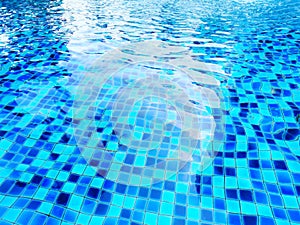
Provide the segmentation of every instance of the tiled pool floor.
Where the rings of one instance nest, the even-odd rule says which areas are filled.
[[[247,1],[159,0],[148,1],[42,0],[1,0],[0,6],[0,224],[172,224],[176,225],[213,224],[266,224],[271,225],[300,224],[300,13],[300,1],[251,0]]]

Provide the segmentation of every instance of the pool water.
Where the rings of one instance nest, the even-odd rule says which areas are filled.
[[[300,13],[300,0],[249,0],[221,1],[191,0],[116,1],[72,0],[1,0],[0,5],[0,185],[0,224],[176,224],[248,224],[300,224]]]

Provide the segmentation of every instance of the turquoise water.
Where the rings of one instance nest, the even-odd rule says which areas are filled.
[[[0,168],[0,224],[238,224],[300,224],[300,128],[300,28],[300,1],[262,1],[258,0],[214,1],[92,1],[72,0],[51,1],[13,1],[1,0],[0,5]]]

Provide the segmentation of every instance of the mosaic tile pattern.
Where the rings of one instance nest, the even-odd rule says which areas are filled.
[[[25,0],[20,2],[3,0],[0,4],[0,149],[0,224],[189,224],[281,224],[300,224],[300,124],[300,41],[300,1],[209,1],[104,1],[56,0],[33,1]],[[202,171],[190,173],[188,162],[175,176],[148,186],[135,186],[113,181],[98,173],[82,154],[74,130],[73,113],[76,89],[88,70],[88,65],[109,49],[125,44],[153,39],[189,48],[188,54],[197,61],[210,64],[211,72],[199,71],[215,78],[219,82],[225,105],[226,136],[223,150],[218,152],[211,165]],[[193,85],[201,85],[200,80]],[[131,160],[127,153],[129,165]]]
[[[188,73],[173,65],[175,60],[167,59],[168,63],[154,60],[156,52],[160,52],[158,56],[166,58],[175,57],[176,52],[182,54],[183,48],[169,46],[162,42],[155,42],[151,41],[122,46],[115,50],[110,51],[94,61],[81,81],[75,95],[73,107],[74,134],[78,147],[88,163],[107,179],[128,185],[145,186],[165,180],[174,175],[185,166],[186,172],[199,172],[209,165],[224,142],[225,123],[221,104],[223,100],[213,89],[220,92],[216,85],[209,88],[197,85],[195,80]],[[140,50],[141,46],[148,51]],[[209,84],[213,83],[213,79],[210,79]]]

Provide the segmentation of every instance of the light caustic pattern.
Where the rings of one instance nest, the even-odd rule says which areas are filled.
[[[207,74],[194,71],[191,69],[200,67],[202,71],[210,71],[209,67],[203,63],[195,61],[188,55],[188,48],[172,46],[156,41],[147,41],[128,45],[111,50],[92,62],[85,75],[78,86],[75,96],[73,118],[75,139],[83,156],[97,171],[101,175],[115,182],[138,186],[147,186],[166,179],[175,174],[184,166],[188,164],[194,172],[202,170],[210,164],[216,153],[221,148],[224,131],[223,127],[220,95],[211,88],[206,88],[205,84],[217,90],[219,82]]]

